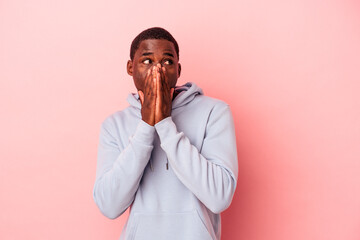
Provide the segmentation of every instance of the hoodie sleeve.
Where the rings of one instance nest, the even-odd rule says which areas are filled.
[[[144,170],[150,157],[153,146],[153,142],[155,130],[154,127],[149,125],[141,120],[138,125],[134,133],[129,139],[128,145],[121,149],[114,136],[114,127],[110,120],[106,119],[101,126],[97,160],[96,178],[93,190],[93,199],[100,210],[107,218],[114,219],[121,215],[132,203]]]
[[[182,183],[209,209],[215,213],[219,213],[225,210],[230,204],[235,191],[237,180],[238,168],[236,142],[234,125],[232,115],[229,106],[222,102],[222,104],[218,104],[213,107],[207,122],[206,131],[202,147],[200,152],[194,145],[193,146],[183,132],[178,132],[176,126],[171,117],[164,119],[156,124],[155,127],[160,139],[162,148],[166,153],[170,164],[173,170]]]

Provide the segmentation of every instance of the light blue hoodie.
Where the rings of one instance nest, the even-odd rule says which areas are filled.
[[[193,83],[189,82],[182,86],[176,87],[175,91],[180,92],[173,101],[171,117],[165,118],[154,126],[149,125],[141,119],[141,106],[138,94],[129,94],[127,99],[130,106],[107,117],[101,125],[96,174],[96,179],[93,190],[93,198],[100,210],[107,218],[114,219],[118,217],[130,207],[129,217],[120,236],[120,240],[219,240],[221,233],[221,221],[220,212],[224,211],[230,205],[236,187],[238,172],[237,154],[234,124],[229,106],[223,101],[208,97],[203,95],[203,90]]]

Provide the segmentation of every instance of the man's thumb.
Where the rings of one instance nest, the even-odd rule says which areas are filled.
[[[173,99],[174,87],[173,89],[172,87],[170,93],[171,91],[171,102]]]
[[[142,105],[144,101],[144,95],[142,91],[140,89],[138,92],[140,99]]]

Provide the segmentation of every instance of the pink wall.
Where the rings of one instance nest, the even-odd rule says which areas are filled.
[[[179,84],[194,80],[203,88],[206,94],[228,101],[235,117],[239,159],[239,175],[237,191],[231,207],[223,213],[223,239],[256,240],[356,240],[360,238],[360,4],[353,0],[324,1],[318,0],[232,1],[180,1],[176,3],[165,1],[129,1],[17,0],[0,0],[0,104],[1,108],[0,141],[0,239],[118,239],[127,214],[111,221],[102,216],[92,199],[92,189],[95,178],[96,156],[100,124],[107,115],[127,106],[125,99],[128,93],[135,90],[130,77],[126,73],[125,68],[131,41],[136,34],[148,27],[163,26],[173,34],[180,44],[180,58],[183,69]]]

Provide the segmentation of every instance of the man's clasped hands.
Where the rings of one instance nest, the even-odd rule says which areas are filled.
[[[159,63],[155,66],[154,66],[148,70],[145,79],[143,91],[139,90],[138,92],[142,106],[141,110],[142,120],[152,126],[171,115],[172,101],[174,90],[174,88],[169,86],[167,79],[166,72],[166,68],[161,66]]]

